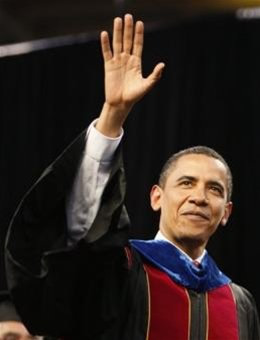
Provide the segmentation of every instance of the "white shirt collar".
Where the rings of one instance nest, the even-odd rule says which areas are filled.
[[[191,262],[195,261],[181,249],[176,245],[165,237],[161,232],[160,230],[159,230],[156,235],[154,239],[157,240],[163,240],[171,244],[187,257]],[[200,263],[201,263],[201,262],[204,257],[206,253],[206,250],[204,249],[202,254],[196,259],[194,260],[196,261]]]

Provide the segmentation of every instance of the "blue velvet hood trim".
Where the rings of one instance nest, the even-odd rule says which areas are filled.
[[[186,287],[198,292],[204,292],[230,283],[232,281],[219,270],[213,259],[206,253],[199,267],[195,266],[186,256],[170,243],[163,240],[130,240],[130,244],[146,259],[154,265],[169,275],[172,280]]]

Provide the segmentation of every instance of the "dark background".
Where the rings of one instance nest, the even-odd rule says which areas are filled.
[[[75,34],[84,32],[99,31],[111,26],[112,18],[116,15],[128,12],[133,13],[135,17],[154,24],[163,22],[167,23],[177,22],[191,18],[195,16],[211,12],[212,13],[226,11],[230,12],[242,7],[249,6],[260,6],[260,0],[94,0],[17,0],[0,0],[0,44],[6,44],[39,39]]]
[[[149,191],[166,159],[171,153],[188,146],[201,144],[213,147],[223,155],[230,164],[234,177],[234,212],[228,226],[220,229],[207,248],[219,264],[220,268],[236,282],[246,286],[254,295],[259,306],[260,302],[260,277],[256,275],[259,256],[259,207],[260,201],[259,164],[260,58],[260,22],[257,18],[249,20],[239,20],[231,12],[202,16],[165,25],[149,25],[145,35],[144,74],[149,74],[156,62],[165,61],[166,68],[160,83],[135,107],[125,126],[124,153],[128,183],[127,207],[133,223],[132,236],[145,238],[152,237],[157,230],[158,216],[154,215],[149,206]],[[23,54],[9,55],[4,48],[0,62],[0,228],[1,262],[0,289],[5,289],[3,257],[4,239],[10,219],[21,197],[49,163],[53,161],[68,143],[98,115],[103,101],[103,66],[97,34],[63,41],[58,46],[46,48]]]

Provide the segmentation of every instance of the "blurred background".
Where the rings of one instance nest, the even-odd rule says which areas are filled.
[[[99,32],[104,29],[111,30],[113,17],[127,12],[144,21],[146,28],[143,61],[144,75],[149,74],[156,62],[165,61],[166,68],[159,85],[136,106],[125,127],[124,153],[128,183],[127,207],[133,224],[132,237],[152,238],[158,227],[158,216],[153,215],[149,206],[149,191],[166,159],[171,153],[188,146],[202,144],[213,147],[228,160],[234,175],[234,212],[228,227],[221,229],[209,244],[209,250],[223,271],[252,292],[260,306],[260,279],[255,266],[260,256],[259,247],[259,215],[260,193],[259,172],[260,47],[260,1],[214,0],[88,0],[0,0],[0,274],[0,290],[6,289],[4,270],[4,241],[11,218],[20,200],[41,173],[80,132],[98,115],[104,99],[103,88],[103,65],[98,38]]]
[[[112,18],[128,11],[135,14],[136,18],[140,18],[147,23],[160,24],[164,24],[171,23],[182,20],[187,20],[195,16],[211,13],[230,12],[240,7],[249,6],[256,6],[260,4],[259,0],[154,0],[97,0],[93,1],[85,0],[40,0],[36,1],[30,0],[0,0],[0,44],[11,43],[57,36],[75,34],[102,30],[110,27]]]

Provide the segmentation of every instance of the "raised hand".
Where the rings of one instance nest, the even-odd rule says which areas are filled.
[[[110,45],[108,33],[104,30],[101,34],[101,44],[104,61],[105,75],[105,102],[97,127],[100,131],[105,132],[110,135],[117,135],[133,105],[145,95],[155,84],[159,79],[165,64],[161,63],[156,65],[153,71],[147,78],[143,78],[142,73],[142,59],[141,61],[143,46],[144,26],[142,21],[138,21],[134,24],[132,15],[126,14],[123,21],[120,17],[114,19],[113,35],[112,44],[112,50]],[[111,129],[112,134],[108,131],[104,131],[104,128]]]

